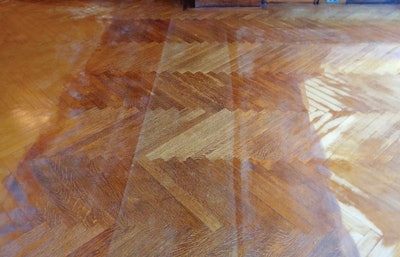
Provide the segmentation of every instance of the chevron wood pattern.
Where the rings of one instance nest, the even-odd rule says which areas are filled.
[[[220,7],[224,6],[231,7],[233,6],[238,7],[256,7],[260,6],[261,2],[260,0],[197,0],[193,2],[195,2],[195,6],[198,7]]]
[[[0,211],[0,256],[309,256],[322,257],[345,256],[400,257],[400,88],[400,9],[395,6],[353,6],[271,5],[263,9],[195,9],[184,11],[178,2],[169,1],[0,1],[0,84],[1,88]]]

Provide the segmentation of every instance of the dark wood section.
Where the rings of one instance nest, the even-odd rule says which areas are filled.
[[[271,256],[275,257],[400,256],[400,173],[400,48],[399,9],[388,6],[269,5],[265,8],[183,9],[178,1],[2,1],[0,5],[0,107],[0,256],[54,257],[59,256]]]

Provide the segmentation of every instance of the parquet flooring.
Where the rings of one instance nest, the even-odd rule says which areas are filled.
[[[352,256],[400,256],[400,88],[400,9],[396,6],[271,5],[263,9],[193,9],[184,11],[177,1],[0,1],[0,85],[2,92],[0,100],[1,136],[0,167],[0,256]]]

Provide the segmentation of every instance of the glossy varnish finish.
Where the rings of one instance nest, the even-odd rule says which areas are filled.
[[[182,11],[182,7],[172,2],[4,1],[0,5],[0,49],[1,121],[0,256],[400,256],[400,187],[400,113],[400,47],[399,8],[391,6],[352,6],[272,5],[265,9],[195,10]]]
[[[223,7],[221,6],[230,7],[256,7],[261,5],[261,0],[196,0],[195,2],[195,6],[198,7],[217,7],[215,6]]]

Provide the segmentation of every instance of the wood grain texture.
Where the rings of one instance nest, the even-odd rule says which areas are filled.
[[[259,7],[261,4],[261,0],[195,0],[195,7]]]
[[[400,187],[400,112],[400,27],[400,8],[393,6],[345,6],[271,5],[263,9],[194,9],[183,11],[180,3],[168,1],[1,1],[0,6],[0,64],[1,109],[0,190],[0,256],[327,256],[400,256]]]

